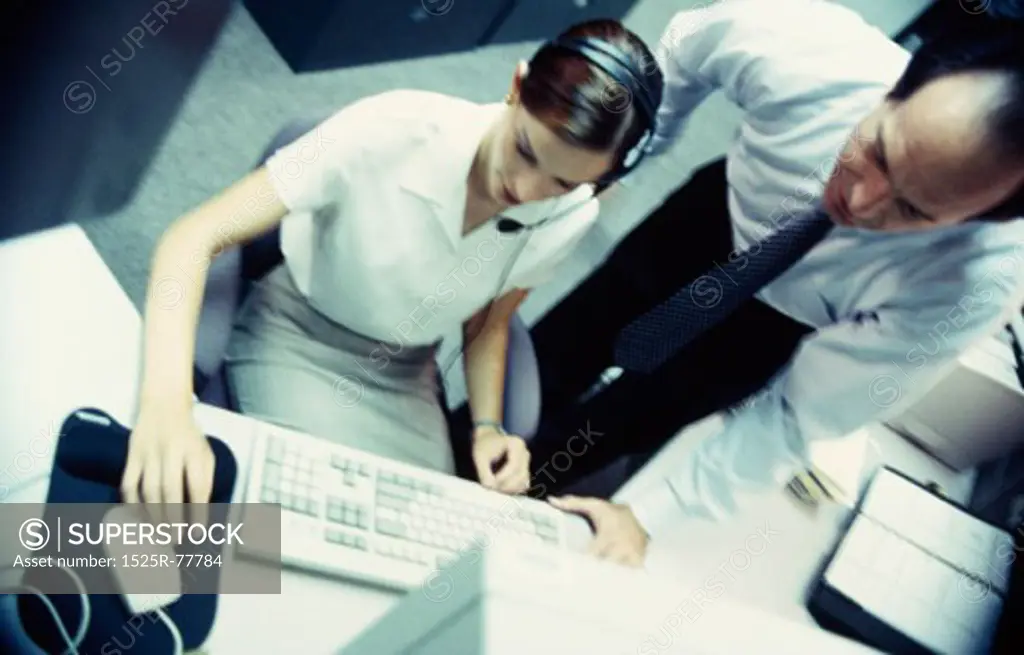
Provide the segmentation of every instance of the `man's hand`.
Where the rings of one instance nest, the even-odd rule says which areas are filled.
[[[595,532],[595,537],[589,548],[589,552],[601,559],[605,559],[629,566],[642,567],[649,541],[648,535],[627,505],[613,503],[596,498],[583,498],[574,496],[550,497],[549,502],[557,508],[583,515],[590,520]]]
[[[521,437],[504,433],[491,426],[480,426],[473,432],[472,456],[479,480],[484,487],[511,494],[523,493],[530,487],[530,473],[529,468],[530,454],[525,442]],[[494,466],[500,462],[500,467],[494,470]]]

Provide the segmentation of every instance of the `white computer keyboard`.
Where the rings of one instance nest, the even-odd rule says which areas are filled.
[[[391,588],[406,589],[422,584],[430,574],[454,559],[459,550],[484,547],[494,539],[522,539],[561,548],[580,549],[584,521],[531,498],[496,493],[465,480],[405,464],[272,425],[260,424],[244,499],[245,503],[279,503],[283,511],[280,560],[285,565]],[[249,545],[239,547],[243,554],[276,560],[278,555]]]

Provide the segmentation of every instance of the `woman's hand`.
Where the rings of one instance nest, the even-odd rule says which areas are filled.
[[[525,441],[521,437],[507,434],[492,426],[481,426],[474,430],[473,437],[472,456],[479,480],[484,487],[511,494],[524,493],[530,486],[530,454]],[[500,464],[495,471],[495,464]]]
[[[172,504],[185,502],[185,489],[190,503],[208,503],[212,492],[214,468],[214,455],[206,437],[195,423],[190,406],[186,409],[171,410],[163,407],[143,405],[131,434],[127,462],[121,484],[122,499],[129,504],[139,502]]]

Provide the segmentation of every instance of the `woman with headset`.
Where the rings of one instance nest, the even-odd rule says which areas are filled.
[[[207,441],[192,419],[192,367],[197,323],[209,261],[223,248],[251,240],[281,224],[282,263],[259,281],[242,306],[228,349],[228,380],[242,413],[411,464],[449,473],[455,468],[437,388],[435,354],[442,337],[462,327],[468,401],[473,421],[473,461],[482,484],[512,494],[528,489],[528,452],[522,439],[501,430],[503,383],[509,320],[531,288],[546,281],[598,217],[596,191],[637,165],[649,138],[661,93],[661,73],[644,43],[615,20],[599,20],[573,26],[517,68],[505,103],[483,105],[427,91],[397,90],[366,98],[343,108],[311,132],[272,155],[263,166],[173,223],[161,238],[154,254],[145,318],[145,356],[138,417],[132,433],[121,489],[127,502],[206,502],[210,494],[213,463]],[[193,282],[173,308],[161,302],[162,285],[173,278]],[[504,460],[496,474],[490,465]]]

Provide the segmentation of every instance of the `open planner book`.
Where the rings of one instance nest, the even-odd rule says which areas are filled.
[[[856,608],[840,619],[861,632],[875,632],[871,625],[907,641],[908,649],[954,654],[988,652],[1009,590],[1013,563],[1016,556],[1012,534],[971,515],[967,511],[891,469],[883,468],[873,477],[849,529],[826,568],[820,588],[843,597]]]

